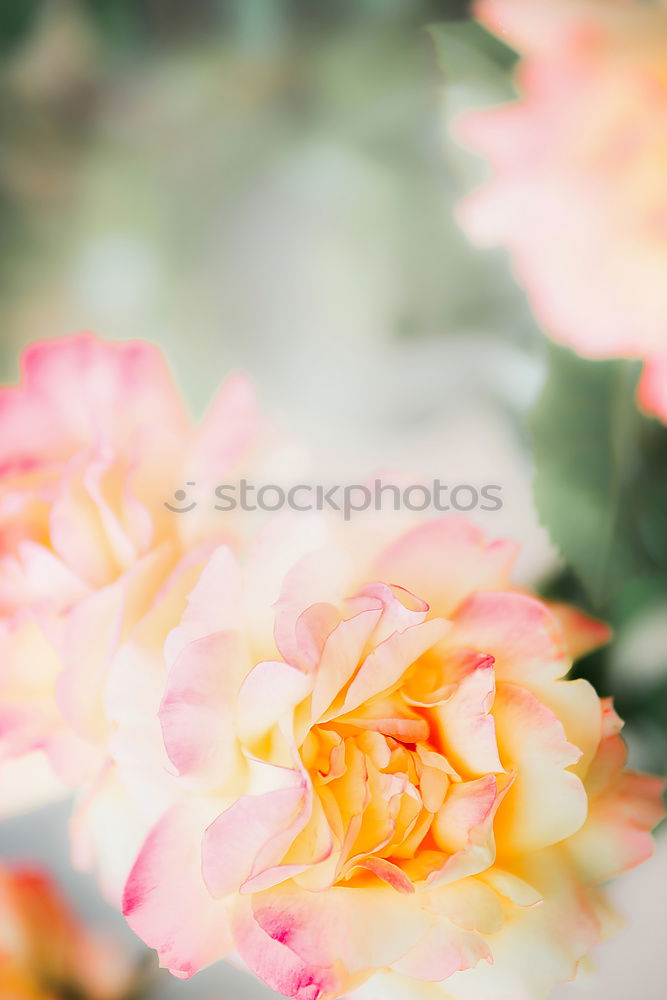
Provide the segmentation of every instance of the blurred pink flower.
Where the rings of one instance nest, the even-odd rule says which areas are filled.
[[[180,611],[213,542],[237,545],[232,514],[214,525],[201,507],[182,518],[164,506],[190,480],[201,489],[253,452],[260,425],[253,392],[243,377],[233,376],[225,384],[202,422],[196,427],[189,418],[158,349],[143,343],[110,343],[83,335],[33,346],[23,357],[21,385],[0,391],[0,808],[5,812],[40,802],[68,786],[86,786],[73,826],[78,860],[85,863],[90,825],[105,827],[114,811],[122,808],[126,817],[126,849],[131,860],[134,842],[166,800],[164,762],[155,719],[161,688],[136,681],[132,711],[115,716],[110,669],[118,651],[124,648],[127,662],[138,647],[152,664],[161,662],[161,643]],[[124,760],[132,772],[154,770],[135,803],[126,802],[127,787],[118,785],[116,766]],[[137,763],[139,746],[156,746],[157,752]],[[117,831],[115,854],[121,857],[124,840]],[[130,816],[135,812],[139,831],[131,836]],[[149,711],[150,696],[156,697],[152,717]]]
[[[466,231],[481,245],[503,244],[509,250],[518,279],[525,287],[537,316],[549,335],[591,358],[628,357],[645,361],[638,399],[647,410],[667,420],[667,189],[664,178],[667,159],[667,9],[659,3],[615,0],[480,0],[476,9],[479,20],[520,53],[517,77],[519,100],[506,106],[464,115],[456,130],[464,142],[490,159],[494,173],[491,183],[464,202],[459,213]]]
[[[461,519],[447,518],[418,526],[364,558],[355,528],[337,531],[327,547],[298,558],[286,574],[275,602],[276,534],[253,559],[238,561],[225,546],[217,550],[199,578],[181,622],[167,640],[168,677],[160,712],[162,733],[181,793],[147,838],[125,888],[124,911],[130,924],[176,976],[185,977],[232,951],[271,987],[293,1000],[329,1000],[360,988],[373,998],[480,1000],[545,996],[556,981],[573,977],[581,960],[609,929],[608,910],[597,883],[645,859],[653,850],[649,832],[662,816],[662,782],[626,770],[619,719],[585,680],[565,680],[573,655],[608,637],[600,624],[510,589],[514,545],[487,541],[479,530]],[[120,695],[129,703],[135,695],[130,683]]]
[[[113,1000],[130,995],[134,974],[129,958],[110,940],[94,933],[77,919],[47,874],[32,868],[2,866],[0,870],[0,994],[4,1000],[54,1000],[66,996],[77,996],[84,1000]]]

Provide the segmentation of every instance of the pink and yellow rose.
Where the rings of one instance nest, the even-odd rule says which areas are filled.
[[[456,126],[462,141],[491,160],[493,181],[462,204],[460,215],[468,234],[480,244],[507,246],[516,272],[546,333],[589,357],[631,357],[645,361],[638,396],[643,407],[667,421],[667,196],[663,177],[667,158],[667,8],[660,3],[637,0],[482,0],[475,7],[480,21],[521,54],[517,75],[518,101],[502,107],[467,114]]]
[[[374,1000],[507,1000],[545,998],[555,982],[573,977],[581,961],[608,930],[610,912],[598,884],[651,854],[650,830],[662,816],[662,781],[625,770],[625,749],[614,710],[584,680],[566,680],[573,656],[607,637],[605,628],[570,610],[552,609],[511,587],[512,544],[486,541],[480,531],[461,519],[444,519],[416,527],[363,561],[356,538],[337,533],[329,546],[295,560],[273,605],[273,587],[261,587],[261,562],[239,560],[224,546],[213,555],[192,593],[183,619],[166,641],[168,676],[160,711],[162,734],[181,791],[144,843],[125,889],[124,911],[130,924],[176,976],[185,977],[226,954],[237,953],[269,986],[293,1000],[332,1000],[356,990]]]
[[[585,681],[565,679],[573,658],[607,637],[606,628],[571,609],[551,608],[511,587],[513,544],[487,541],[475,526],[450,517],[397,534],[393,524],[349,525],[278,516],[256,531],[230,520],[212,522],[199,510],[186,520],[166,511],[163,500],[188,481],[211,484],[254,452],[259,431],[254,399],[243,379],[231,380],[200,427],[192,427],[157,353],[145,344],[110,345],[84,336],[36,347],[25,360],[22,385],[0,394],[0,424],[4,427],[0,490],[2,640],[0,740],[0,792],[16,791],[40,756],[80,796],[72,825],[76,861],[97,864],[109,897],[123,896],[127,920],[175,975],[185,977],[226,954],[237,953],[262,980],[293,1000],[332,1000],[356,989],[373,1000],[539,1000],[559,980],[569,978],[609,927],[608,909],[598,883],[649,856],[650,830],[662,816],[662,782],[627,770],[619,719]]]
[[[110,895],[116,896],[143,833],[168,802],[169,787],[156,717],[163,680],[159,667],[163,639],[176,621],[213,544],[240,545],[238,526],[231,514],[213,519],[203,506],[181,517],[164,506],[190,480],[201,491],[256,452],[261,429],[253,391],[243,376],[229,378],[199,426],[192,423],[158,349],[143,343],[108,343],[86,335],[35,345],[23,356],[21,385],[0,391],[0,808],[5,812],[39,803],[71,786],[82,790],[73,825],[75,853],[81,865],[91,861],[102,840],[95,830],[104,831],[115,844],[102,877]],[[129,710],[118,711],[113,692],[139,655],[157,671],[151,688],[146,669],[134,683]],[[114,812],[124,815],[120,829],[108,829]],[[129,780],[118,778],[125,764]]]

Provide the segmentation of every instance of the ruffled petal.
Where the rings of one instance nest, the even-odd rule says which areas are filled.
[[[581,780],[568,769],[580,759],[581,751],[568,742],[561,721],[529,691],[513,684],[500,683],[497,690],[494,712],[502,760],[507,770],[515,773],[515,780],[499,810],[495,825],[498,842],[511,852],[533,851],[555,843],[575,833],[584,823],[587,811],[587,796]]]
[[[165,454],[188,428],[188,421],[180,399],[158,349],[150,344],[138,342],[114,343],[102,341],[89,334],[38,343],[27,349],[22,358],[22,383],[19,387],[0,390],[0,420],[4,430],[0,452],[0,465],[11,465],[29,460],[41,462],[46,458],[67,458],[74,449],[90,444],[104,444],[140,453],[149,441],[155,450],[162,440]]]
[[[428,603],[433,616],[448,618],[461,602],[474,591],[495,590],[508,586],[511,569],[516,556],[516,547],[510,542],[487,542],[482,531],[461,518],[448,517],[424,523],[404,535],[390,546],[378,557],[373,570],[377,578],[406,589]]]
[[[235,728],[236,702],[240,688],[251,667],[240,635],[235,632],[224,632],[206,636],[190,643],[179,656],[169,673],[159,715],[166,749],[179,774],[188,780],[190,787],[225,790],[231,781],[236,785],[243,772],[243,759]]]
[[[169,810],[154,828],[145,842],[128,878],[123,897],[123,912],[130,926],[146,944],[158,951],[160,963],[179,978],[188,978],[198,970],[234,950],[226,902],[213,899],[206,887],[201,870],[201,848],[203,833],[219,808],[214,801],[186,802]]]

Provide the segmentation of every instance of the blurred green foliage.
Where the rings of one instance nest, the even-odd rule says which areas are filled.
[[[534,325],[501,255],[479,255],[468,245],[454,218],[453,206],[470,185],[469,156],[447,139],[442,116],[444,90],[428,25],[447,16],[451,37],[465,47],[452,73],[452,83],[469,63],[479,32],[466,18],[467,4],[415,0],[252,0],[184,3],[141,0],[42,0],[9,57],[0,81],[0,129],[8,155],[0,166],[0,198],[7,207],[1,234],[11,248],[0,267],[0,319],[5,329],[10,376],[21,345],[38,336],[63,334],[80,325],[94,325],[110,336],[163,336],[193,396],[204,399],[212,387],[185,340],[169,331],[196,325],[202,353],[229,358],[226,330],[256,339],[258,324],[243,327],[248,311],[233,272],[246,263],[232,244],[239,215],[264,231],[272,212],[257,213],[255,206],[281,184],[297,216],[325,210],[320,200],[326,187],[340,208],[318,232],[314,224],[303,239],[319,240],[324,261],[331,252],[358,261],[383,296],[386,287],[392,304],[371,304],[369,315],[381,314],[386,337],[418,340],[469,330],[487,339],[501,336],[529,350],[536,342]],[[159,273],[161,301],[145,317],[130,309],[114,326],[78,296],[81,271],[109,234],[128,239]],[[495,91],[508,85],[503,46],[477,68]],[[261,232],[254,244],[256,290],[272,280],[260,248],[269,233]],[[219,268],[214,288],[202,289],[202,276]],[[272,350],[270,331],[257,350]]]
[[[463,19],[455,23],[439,23],[431,26],[430,31],[435,43],[438,59],[446,80],[474,82],[493,89],[496,102],[509,97],[513,94],[511,74],[517,60],[516,53],[476,21]]]
[[[0,7],[0,52],[7,52],[22,41],[28,34],[43,0],[4,0]]]
[[[539,512],[560,552],[582,581],[593,607],[603,609],[626,580],[651,568],[653,556],[642,543],[640,509],[641,485],[637,480],[644,475],[651,458],[644,453],[652,436],[652,423],[639,415],[633,397],[639,367],[618,360],[590,364],[565,349],[551,346],[548,380],[530,419],[536,466],[535,496]]]
[[[469,15],[469,0],[340,0],[336,4],[326,0],[184,0],[78,0],[79,6],[91,17],[107,46],[126,49],[169,42],[183,43],[184,39],[206,36],[212,31],[235,31],[255,41],[288,37],[303,30],[327,30],[336,25],[344,25],[364,19],[422,25],[434,20],[463,19]],[[6,52],[22,42],[29,33],[47,0],[4,0],[0,6],[0,50]]]
[[[662,631],[656,645],[644,624],[653,617],[667,621],[667,427],[638,411],[635,394],[640,366],[629,361],[588,361],[565,349],[550,345],[548,376],[542,393],[529,418],[536,470],[534,495],[541,519],[563,557],[564,567],[544,588],[545,596],[574,604],[610,623],[614,632],[613,643],[576,663],[575,673],[590,680],[602,696],[613,695],[619,712],[640,744],[646,766],[661,772],[667,771],[667,645]],[[653,664],[647,673],[645,659]]]

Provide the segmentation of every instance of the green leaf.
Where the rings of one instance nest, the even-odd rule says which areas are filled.
[[[131,51],[145,42],[148,34],[148,15],[145,0],[84,0],[84,5],[100,33],[106,45],[112,48]]]
[[[543,392],[529,419],[536,469],[534,492],[539,515],[566,562],[575,571],[589,595],[594,608],[603,608],[627,578],[651,569],[650,562],[637,538],[635,491],[641,471],[641,442],[646,420],[637,411],[634,395],[639,366],[625,361],[587,362],[571,352],[552,346],[550,350],[551,366]]]
[[[511,80],[511,73],[517,60],[517,53],[473,20],[433,24],[429,29],[435,44],[439,64],[448,81],[465,81],[489,90],[494,100],[501,101],[514,96]]]
[[[8,51],[22,43],[29,33],[42,5],[42,0],[1,0],[0,5],[0,52]]]

